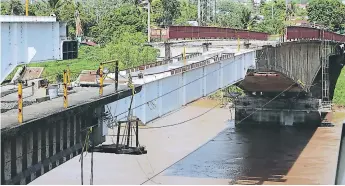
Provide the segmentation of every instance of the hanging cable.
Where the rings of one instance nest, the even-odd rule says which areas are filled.
[[[93,185],[93,161],[94,155],[93,157],[94,153],[94,149],[95,145],[94,140],[94,133],[92,132],[92,128],[90,128],[90,132],[92,133],[92,144],[91,159],[91,174],[90,181],[90,185]]]
[[[175,126],[183,124],[198,118],[206,114],[212,110],[216,108],[220,105],[222,104],[220,103],[217,104],[213,107],[203,113],[199,115],[184,121],[173,124],[161,126],[153,127],[139,128],[142,129],[154,129],[163,128]]]
[[[200,146],[196,149],[185,156],[177,161],[166,168],[157,173],[153,176],[148,179],[140,184],[141,185],[145,184],[146,183],[163,172],[173,166],[175,163],[180,161],[186,158],[186,157],[200,149],[200,148],[212,140],[209,140],[209,141],[205,143],[205,144]],[[241,123],[250,116],[266,106],[268,104],[274,100],[283,93],[287,91],[294,85],[296,84],[294,83],[286,89],[270,100],[259,109],[257,109],[252,113],[250,114],[239,122],[238,124],[237,122],[237,125]],[[182,123],[186,123],[184,122],[179,122]],[[214,136],[213,140],[214,138],[215,138]]]
[[[132,110],[140,107],[148,103],[158,99],[172,93],[173,92],[178,90],[184,87],[201,79],[215,72],[220,70],[221,69],[222,69],[227,66],[233,64],[231,63],[228,64],[220,67],[219,68],[208,73],[195,79],[195,80],[189,82],[168,92],[157,97],[151,100],[141,104],[131,109]],[[117,115],[115,116],[118,116],[126,113],[129,111],[125,111],[121,113]]]
[[[82,148],[81,155],[79,161],[80,163],[81,161],[81,185],[83,185],[83,164],[84,152],[86,151],[85,157],[86,157],[88,149],[89,143],[89,137],[92,132],[92,127],[90,127],[89,130],[86,135],[84,143]],[[93,165],[93,159],[91,159],[92,163]],[[92,170],[93,172],[93,167]],[[93,174],[92,175],[93,177]]]

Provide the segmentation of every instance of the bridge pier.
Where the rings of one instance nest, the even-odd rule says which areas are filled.
[[[319,100],[311,98],[302,98],[297,100],[293,98],[278,98],[272,101],[266,105],[265,104],[273,98],[265,97],[245,96],[236,100],[235,101],[235,116],[236,124],[243,125],[273,125],[280,126],[278,125],[287,126],[318,126],[321,121],[321,116],[318,110],[319,104]]]
[[[209,51],[209,46],[213,44],[211,43],[202,43],[202,48],[204,53],[205,52]]]
[[[171,43],[167,42],[164,43],[165,54],[164,58],[165,60],[169,60],[171,57]]]

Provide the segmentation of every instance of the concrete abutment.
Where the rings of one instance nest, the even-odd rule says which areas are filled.
[[[235,116],[236,124],[241,125],[256,125],[297,126],[318,126],[320,123],[322,118],[321,114],[318,110],[319,106],[319,99],[307,98],[296,99],[292,98],[280,98],[272,100],[272,98],[268,97],[263,97],[245,96],[235,101]]]

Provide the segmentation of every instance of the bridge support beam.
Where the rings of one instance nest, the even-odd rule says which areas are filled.
[[[213,44],[211,43],[202,43],[203,52],[207,52],[209,50],[209,46]]]
[[[164,58],[165,60],[169,60],[171,57],[171,43],[165,42],[164,44],[165,54]]]
[[[302,98],[297,100],[293,98],[279,98],[272,101],[266,105],[265,104],[273,98],[266,98],[258,96],[245,96],[235,101],[235,116],[236,124],[243,125],[255,125],[259,124],[264,125],[270,125],[297,126],[303,126],[307,125],[314,126],[318,126],[321,121],[321,115],[319,111],[319,100],[311,98]],[[266,106],[262,108],[264,104]],[[240,123],[238,122],[244,120]]]
[[[93,109],[91,108],[84,111],[83,114],[69,115],[58,120],[48,117],[45,119],[34,121],[36,127],[31,128],[26,131],[1,141],[1,147],[3,148],[2,155],[5,160],[1,163],[4,167],[2,173],[2,184],[27,184],[38,177],[80,154],[81,149],[88,131],[86,128],[90,126],[97,125],[94,129],[90,137],[95,136],[95,143],[98,144],[105,142],[105,137],[97,133],[102,132],[102,123],[97,123],[98,118],[102,118],[98,108]]]
[[[1,185],[9,184],[13,185],[18,184],[27,184],[42,175],[67,161],[81,153],[81,150],[90,127],[93,129],[90,135],[90,141],[94,141],[95,145],[99,145],[105,141],[105,133],[107,126],[103,124],[105,105],[112,102],[128,97],[132,94],[132,90],[128,89],[111,95],[107,95],[93,102],[78,105],[44,117],[28,121],[23,124],[1,129]],[[141,92],[141,86],[135,88],[136,93]]]

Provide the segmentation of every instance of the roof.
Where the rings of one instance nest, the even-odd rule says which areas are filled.
[[[22,16],[4,15],[0,15],[0,22],[56,22],[56,17],[50,16]]]

